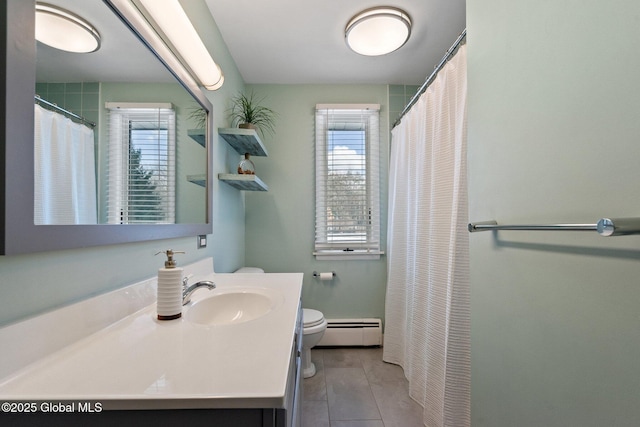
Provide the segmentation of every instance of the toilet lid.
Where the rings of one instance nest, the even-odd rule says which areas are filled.
[[[316,310],[303,308],[303,323],[304,327],[311,327],[320,324],[324,321],[323,313]]]
[[[262,268],[252,267],[242,267],[237,270],[233,273],[264,273],[264,271]]]

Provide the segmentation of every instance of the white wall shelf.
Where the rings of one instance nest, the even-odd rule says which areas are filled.
[[[227,128],[219,128],[218,131],[219,135],[232,147],[241,155],[247,153],[253,156],[268,156],[266,148],[257,133],[255,129]]]
[[[199,174],[197,175],[187,175],[187,181],[191,182],[192,183],[206,188],[206,174]]]
[[[240,190],[251,191],[268,191],[268,187],[258,176],[254,175],[232,174],[219,174],[218,179],[230,185],[235,188]]]
[[[203,129],[188,129],[188,136],[199,144],[204,147],[206,146],[206,141],[205,130]]]
[[[227,128],[219,128],[218,133],[232,148],[241,155],[248,153],[253,156],[268,156],[266,148],[257,133],[255,129]],[[219,174],[218,178],[237,189],[245,191],[268,191],[268,186],[259,178],[255,175],[231,174]]]

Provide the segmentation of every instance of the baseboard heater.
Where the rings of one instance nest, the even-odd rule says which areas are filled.
[[[346,346],[382,346],[382,324],[381,319],[369,318],[365,319],[327,319],[327,328],[318,346],[323,347]]]

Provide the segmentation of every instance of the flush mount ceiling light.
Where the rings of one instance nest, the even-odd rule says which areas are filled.
[[[347,25],[345,31],[345,39],[348,46],[357,53],[368,56],[376,56],[388,54],[398,49],[404,45],[409,38],[411,30],[411,20],[407,13],[400,9],[392,7],[377,7],[363,11],[352,18]]]
[[[200,82],[202,86],[208,90],[217,90],[223,85],[224,77],[220,68],[214,61],[180,4],[177,0],[167,0],[163,1],[153,0],[139,0],[143,6],[184,60]]]
[[[100,36],[96,29],[88,22],[82,18],[66,10],[53,5],[42,3],[36,3],[36,10],[35,25],[36,29],[35,34],[36,39],[42,43],[54,48],[70,52],[79,53],[88,53],[96,51],[100,48]]]

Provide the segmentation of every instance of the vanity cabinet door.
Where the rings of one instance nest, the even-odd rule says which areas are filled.
[[[291,427],[302,427],[302,396],[303,392],[302,379],[302,355],[303,350],[302,346],[303,342],[303,330],[302,307],[300,303],[298,314],[296,333],[296,337],[294,341],[295,357],[295,395],[293,400],[291,420]]]
[[[296,330],[290,356],[289,374],[287,380],[287,386],[285,408],[276,410],[276,418],[275,427],[302,427],[302,411],[301,407],[302,397],[302,345],[303,331],[302,308],[300,303],[298,310],[298,316],[296,322]]]

